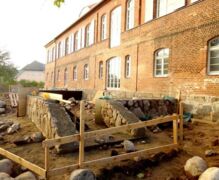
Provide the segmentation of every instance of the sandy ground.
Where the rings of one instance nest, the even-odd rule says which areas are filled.
[[[194,124],[191,124],[185,129],[184,140],[182,147],[184,150],[179,152],[176,157],[167,161],[163,161],[156,166],[145,168],[146,169],[141,171],[148,174],[146,179],[155,180],[159,180],[171,178],[176,179],[183,179],[183,167],[187,159],[197,154],[207,160],[209,166],[215,166],[219,167],[219,156],[209,157],[205,157],[204,152],[208,149],[213,149],[219,153],[219,146],[212,146],[212,142],[217,139],[219,139],[219,126],[198,123]],[[17,146],[12,143],[15,138],[21,137],[39,131],[33,123],[25,117],[23,118],[17,118],[15,113],[2,117],[1,115],[0,120],[12,120],[21,124],[21,129],[16,133],[12,135],[8,135],[4,136],[5,142],[1,147],[30,161],[44,168],[44,150],[42,147],[41,143],[37,143],[26,145],[21,146]],[[170,128],[157,134],[153,134],[149,139],[149,143],[144,144],[136,143],[136,146],[138,150],[157,146],[166,144],[171,142],[172,133]],[[64,155],[59,155],[55,154],[53,150],[50,150],[50,168],[60,167],[73,164],[78,161],[78,153],[72,153]],[[111,150],[116,148],[110,148],[106,150],[93,150],[85,153],[86,160],[92,160],[104,157],[110,156]],[[97,174],[101,168],[107,168],[112,167],[115,165],[120,165],[120,163],[115,164],[109,164],[101,165],[95,164],[92,168]],[[115,174],[112,179],[118,179],[122,180],[129,179],[137,179],[136,177],[132,177],[121,174]],[[55,180],[67,179],[67,174],[62,176],[51,178]],[[123,149],[117,149],[119,153],[123,153]],[[92,120],[89,121],[88,124],[93,124]],[[100,127],[96,128],[99,129]],[[125,137],[127,136],[123,135]]]

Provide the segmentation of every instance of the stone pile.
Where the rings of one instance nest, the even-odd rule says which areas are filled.
[[[4,101],[0,100],[0,114],[4,114],[6,111],[6,103]]]
[[[4,139],[3,136],[9,134],[13,134],[19,131],[20,127],[20,124],[15,122],[15,123],[11,121],[7,121],[1,120],[0,123],[0,144],[3,144],[4,143]]]

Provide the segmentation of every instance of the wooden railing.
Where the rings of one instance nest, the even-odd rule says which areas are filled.
[[[30,162],[1,148],[0,149],[0,154],[25,167],[37,174],[47,179],[53,176],[66,174],[71,172],[76,169],[92,165],[96,163],[107,163],[119,161],[126,159],[129,159],[136,156],[141,156],[154,153],[153,154],[164,151],[170,150],[178,147],[178,129],[179,131],[179,136],[181,141],[183,138],[183,122],[182,115],[175,114],[170,116],[161,117],[151,120],[143,122],[139,122],[122,126],[109,128],[88,132],[84,132],[84,119],[83,115],[84,109],[84,101],[81,101],[80,108],[80,133],[74,135],[62,137],[54,139],[49,139],[45,140],[42,144],[45,149],[45,165],[44,169]],[[133,152],[115,156],[111,157],[107,157],[99,159],[89,161],[85,161],[84,149],[85,143],[85,139],[97,137],[103,135],[112,134],[117,132],[121,132],[133,129],[141,128],[143,127],[161,124],[168,122],[173,122],[173,143],[165,145],[148,149],[145,149]],[[79,140],[79,162],[75,164],[58,168],[50,169],[49,156],[49,148],[54,146],[74,142]],[[183,112],[182,108],[182,104],[180,104],[180,113]],[[179,126],[178,125],[178,120],[180,120]]]

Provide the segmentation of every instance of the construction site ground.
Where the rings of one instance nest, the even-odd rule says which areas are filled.
[[[155,166],[145,168],[142,172],[147,174],[144,179],[156,180],[157,179],[159,180],[171,178],[176,179],[183,179],[187,178],[184,176],[183,167],[187,159],[193,156],[197,155],[203,157],[208,163],[209,167],[214,166],[219,166],[219,155],[211,157],[205,157],[205,150],[212,149],[219,153],[219,145],[213,146],[214,142],[219,139],[219,126],[207,124],[199,123],[189,123],[184,129],[184,141],[180,148],[181,149],[176,156],[166,161],[164,160]],[[9,120],[21,123],[21,129],[14,134],[4,136],[5,143],[0,146],[5,149],[21,157],[42,167],[44,167],[44,150],[41,143],[37,143],[29,144],[21,146],[17,146],[12,143],[16,138],[31,134],[31,133],[39,131],[35,125],[29,120],[25,117],[16,118],[16,112],[10,113],[0,117],[0,120]],[[145,139],[146,143],[145,144],[139,143],[135,143],[137,150],[144,149],[154,147],[171,143],[172,132],[172,128],[168,128],[158,133],[152,133],[149,138],[150,139]],[[70,153],[63,155],[57,155],[51,148],[50,153],[50,168],[60,167],[77,163],[78,159],[78,153]],[[124,150],[121,148],[116,148],[112,147],[104,150],[102,149],[97,149],[86,152],[85,156],[85,160],[92,160],[104,157],[109,157],[111,153],[112,149],[116,149],[120,153],[124,153]],[[100,174],[102,168],[111,168],[116,165],[128,164],[129,160],[124,162],[107,165],[103,165],[95,164],[92,168],[96,174]],[[138,179],[135,177],[116,172],[118,173],[111,175],[112,179],[118,179],[122,180],[131,179]],[[100,129],[105,127],[98,126],[94,124],[94,120],[92,119],[86,122],[92,130]],[[127,139],[129,136],[125,134],[116,134],[115,137]],[[53,179],[62,180],[66,178],[67,179],[68,175],[61,176],[52,178]]]

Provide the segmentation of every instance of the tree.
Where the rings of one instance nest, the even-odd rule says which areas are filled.
[[[64,4],[64,0],[54,0],[54,5],[58,7],[60,7],[63,2]]]

